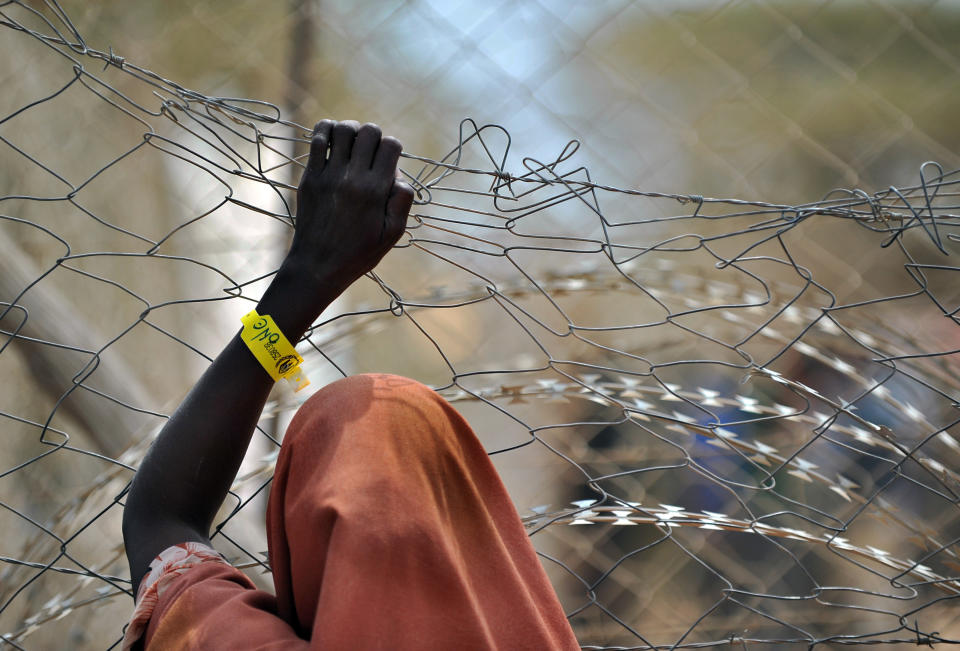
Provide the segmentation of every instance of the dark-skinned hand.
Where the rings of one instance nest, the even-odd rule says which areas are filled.
[[[412,187],[397,179],[397,165],[402,147],[396,138],[382,136],[380,128],[373,124],[359,124],[353,121],[336,122],[324,120],[316,124],[312,139],[309,159],[298,190],[298,207],[294,238],[284,266],[296,269],[302,280],[315,285],[318,292],[325,298],[331,290],[338,294],[362,275],[372,270],[402,235],[414,195]]]
[[[383,137],[376,125],[323,120],[315,127],[308,163],[299,187],[297,220],[291,250],[258,303],[258,313],[271,316],[290,341],[297,342],[317,316],[354,281],[373,268],[402,235],[413,198],[411,187],[395,178],[401,146],[395,138]],[[126,497],[123,530],[134,591],[155,556],[170,545],[188,541],[209,543],[209,533],[215,516],[237,472],[265,402],[274,382],[236,333],[163,428],[137,472]]]

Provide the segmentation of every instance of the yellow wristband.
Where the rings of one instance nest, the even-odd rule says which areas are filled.
[[[245,344],[264,368],[275,381],[285,377],[297,392],[309,384],[300,367],[303,360],[269,315],[259,315],[255,309],[241,318],[243,326],[241,338]]]

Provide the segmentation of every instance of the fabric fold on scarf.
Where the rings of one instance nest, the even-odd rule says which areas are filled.
[[[412,380],[392,375],[359,375],[333,383],[312,396],[298,412],[287,431],[278,461],[267,512],[268,543],[277,597],[258,590],[237,570],[218,563],[203,564],[179,577],[160,599],[146,633],[147,648],[383,649],[579,649],[573,633],[513,505],[485,450],[461,415],[435,392]]]

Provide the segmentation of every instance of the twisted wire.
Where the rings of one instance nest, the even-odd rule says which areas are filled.
[[[401,170],[417,196],[405,236],[386,260],[311,328],[298,346],[316,383],[389,365],[430,384],[469,417],[500,468],[584,648],[622,649],[959,643],[956,600],[960,592],[960,443],[957,438],[957,312],[958,172],[924,162],[914,180],[874,192],[843,187],[802,205],[662,192],[598,183],[579,159],[575,140],[550,159],[520,158],[521,169],[508,169],[513,141],[506,127],[464,119],[448,153],[435,158],[405,152]],[[56,0],[37,6],[12,0],[0,4],[0,25],[38,43],[69,75],[0,117],[0,144],[17,164],[0,188],[0,226],[4,241],[0,303],[0,360],[16,382],[47,398],[42,409],[3,402],[0,415],[11,431],[1,471],[0,507],[14,535],[0,557],[0,641],[22,650],[46,631],[114,604],[122,613],[130,594],[118,524],[128,480],[189,381],[138,357],[151,348],[194,371],[210,361],[218,335],[204,331],[248,310],[272,275],[295,218],[290,179],[299,176],[310,128],[284,119],[280,108],[266,101],[205,96],[114,54],[89,47]],[[270,567],[253,527],[277,457],[281,427],[304,398],[277,388],[263,413],[256,442],[220,516],[213,539],[237,566],[262,576]],[[61,161],[35,151],[16,125],[26,115],[46,109],[63,110],[78,94],[104,105],[104,121],[123,121],[125,143],[104,162],[78,161],[67,172]],[[187,211],[158,224],[131,216],[140,206],[104,203],[102,199],[144,157],[200,186]],[[809,241],[842,240],[848,255],[826,258]],[[83,485],[67,487],[75,470]]]

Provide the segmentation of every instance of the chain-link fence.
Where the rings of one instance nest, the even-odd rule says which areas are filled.
[[[0,644],[25,649],[110,647],[132,608],[119,528],[124,487],[157,430],[262,291],[285,246],[306,125],[325,116],[375,121],[405,143],[404,172],[418,189],[418,205],[397,250],[331,308],[301,345],[314,385],[363,370],[400,372],[437,387],[474,425],[508,485],[581,642],[586,648],[659,648],[957,642],[956,596],[960,590],[957,413],[956,177],[942,171],[956,168],[960,7],[934,2],[310,2],[285,5],[250,2],[96,3],[0,2],[0,367],[6,387],[0,406]],[[231,560],[270,587],[261,513],[279,441],[299,398],[277,387],[213,539]]]

